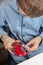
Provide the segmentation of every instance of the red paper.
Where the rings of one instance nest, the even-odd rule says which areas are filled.
[[[17,56],[21,56],[19,55],[26,56],[28,52],[24,52],[22,49],[22,46],[20,45],[18,45],[15,50],[16,57]]]

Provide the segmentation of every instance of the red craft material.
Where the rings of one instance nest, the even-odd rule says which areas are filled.
[[[14,46],[14,54],[15,52],[16,56],[21,56],[19,55],[25,56],[29,53],[27,51],[23,51],[22,49],[22,45],[20,45],[20,44],[16,42],[16,44],[15,42],[13,48]]]
[[[26,56],[27,54],[28,53],[22,50],[22,46],[20,45],[18,45],[15,50],[15,53],[18,57],[19,55]]]

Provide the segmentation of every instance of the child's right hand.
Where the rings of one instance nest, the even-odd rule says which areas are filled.
[[[12,54],[15,54],[10,50],[13,48],[12,44],[16,41],[7,35],[3,35],[1,39],[2,39],[3,42],[6,49]],[[17,43],[21,42],[17,40],[16,40]]]

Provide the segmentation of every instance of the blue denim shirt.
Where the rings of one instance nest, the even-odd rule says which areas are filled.
[[[10,30],[15,37],[20,40],[24,40],[26,43],[28,41],[35,36],[41,35],[43,38],[43,31],[40,32],[42,33],[39,32],[41,25],[43,28],[43,16],[41,16],[37,18],[28,18],[27,16],[23,16],[23,15],[19,13],[17,0],[6,0],[1,4],[0,5],[0,38],[3,34],[7,34],[6,33],[3,29],[2,27],[6,25],[7,23],[8,25],[10,29]]]
[[[0,38],[2,35],[6,34],[6,32],[4,31],[3,26],[6,26],[6,23],[9,26],[9,28],[14,37],[19,40],[24,41],[26,43],[27,42],[31,39],[34,38],[35,36],[40,36],[43,37],[43,16],[37,17],[37,18],[29,18],[27,16],[25,16],[19,13],[19,10],[18,10],[18,3],[17,3],[17,0],[5,0],[2,4],[0,4]],[[41,32],[40,29],[41,29]],[[41,28],[42,28],[42,29]]]

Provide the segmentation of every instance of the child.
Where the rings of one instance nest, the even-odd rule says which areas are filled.
[[[0,37],[4,44],[6,49],[9,49],[7,50],[11,53],[10,54],[12,57],[16,62],[17,63],[19,63],[27,59],[21,55],[18,57],[11,51],[11,48],[13,48],[12,45],[15,41],[14,39],[18,40],[16,41],[19,42],[19,40],[25,44],[23,47],[25,47],[26,50],[30,52],[28,55],[28,57],[32,57],[39,53],[43,52],[43,0],[3,0],[3,1],[0,5]],[[10,37],[4,29],[4,27],[7,25],[8,25],[10,30]],[[13,61],[12,60],[11,58],[10,61],[11,59],[10,64],[8,65],[14,65]],[[32,45],[32,47],[28,47],[31,45]],[[40,43],[41,41],[41,45]]]

